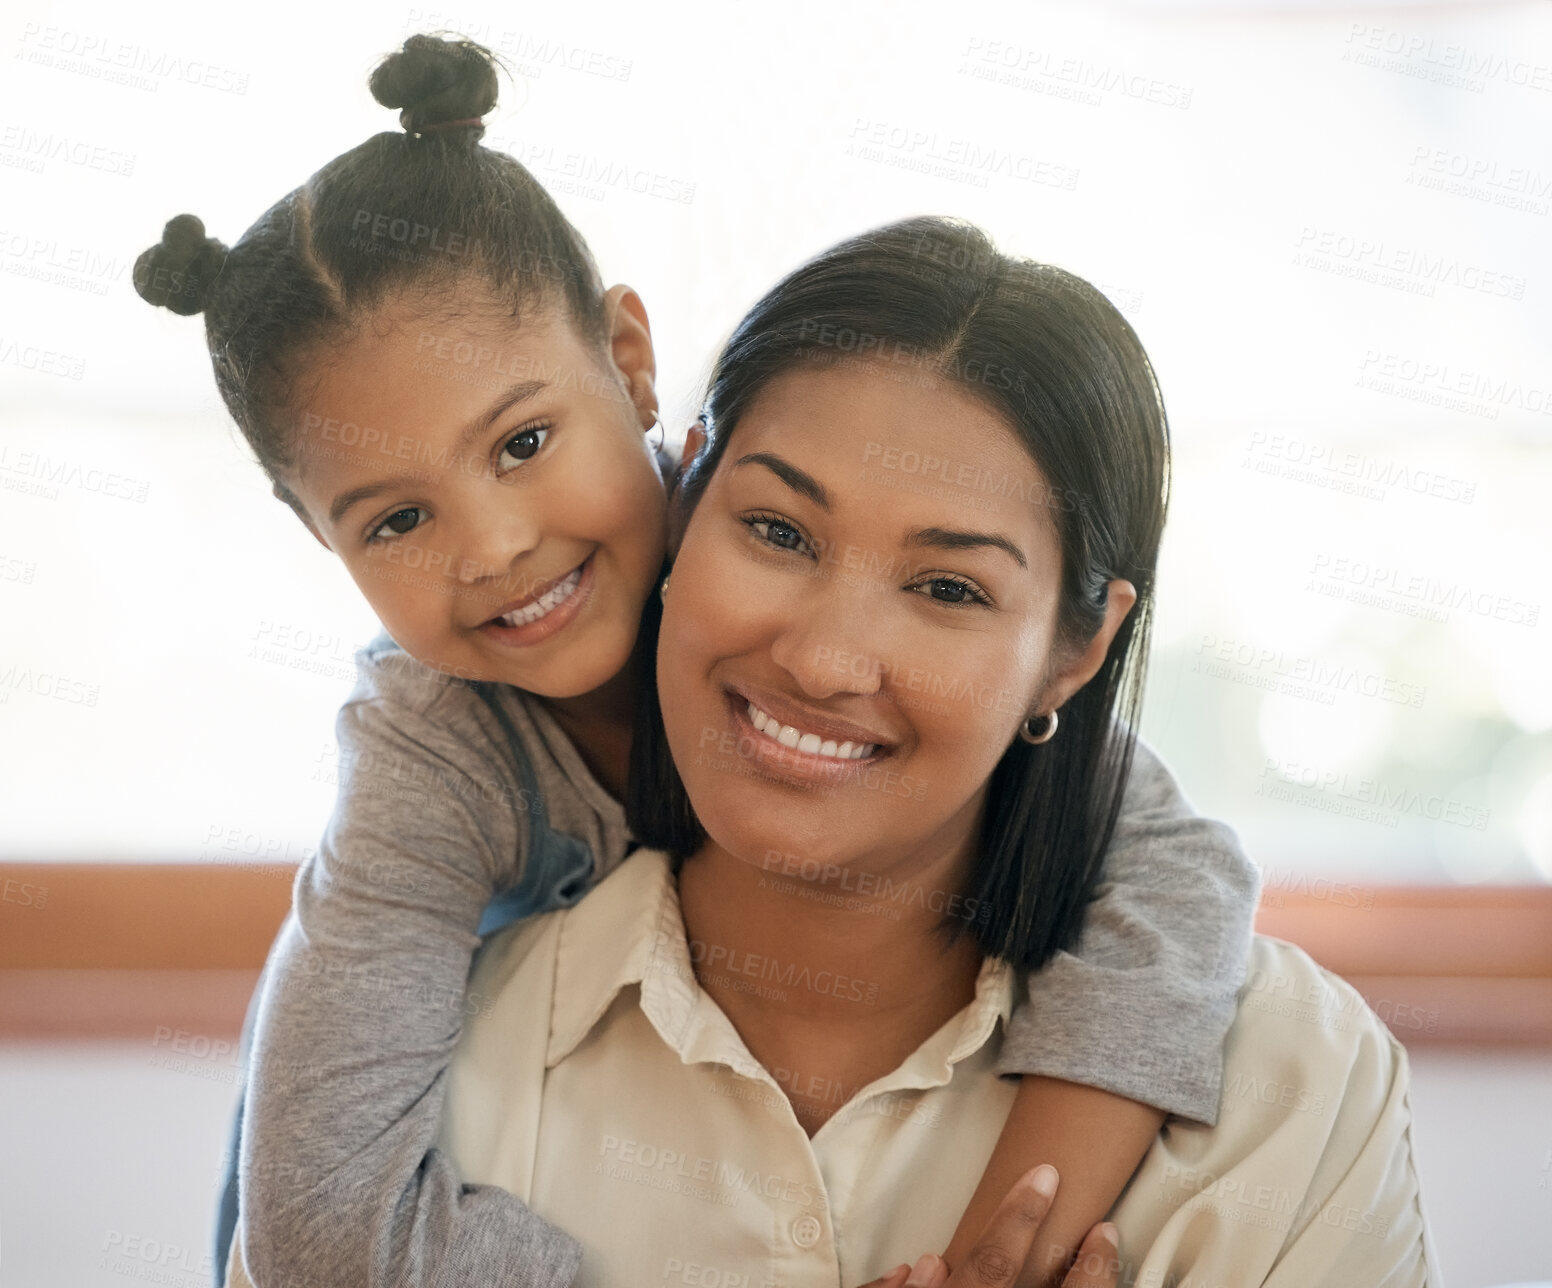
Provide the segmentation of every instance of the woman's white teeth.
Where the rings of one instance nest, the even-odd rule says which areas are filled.
[[[501,616],[497,620],[508,626],[522,626],[536,621],[545,616],[557,606],[567,600],[576,589],[580,581],[581,571],[580,567],[561,580],[554,584],[549,591],[534,602]]]
[[[767,714],[752,703],[748,703],[747,712],[751,722],[759,732],[784,746],[803,753],[828,758],[858,760],[869,757],[876,752],[878,744],[845,742],[838,743],[833,740],[822,740],[818,734],[802,733],[794,726],[783,725],[774,717]]]

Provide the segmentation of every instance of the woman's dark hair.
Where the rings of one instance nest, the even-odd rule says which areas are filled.
[[[992,774],[978,860],[963,894],[972,916],[942,924],[949,941],[970,927],[984,952],[1032,971],[1075,941],[1115,825],[1133,756],[1145,671],[1157,557],[1169,488],[1167,420],[1151,365],[1133,329],[1096,288],[1064,270],[1004,255],[972,224],[917,217],[845,241],[790,274],[754,306],[728,341],[712,373],[705,409],[707,440],[678,483],[673,502],[681,529],[722,459],[741,418],[774,378],[800,364],[850,362],[897,365],[902,373],[950,383],[984,401],[1013,429],[1045,477],[1049,493],[1030,502],[1047,504],[1059,534],[1062,563],[1056,646],[1077,649],[1091,640],[1103,622],[1110,579],[1130,580],[1138,593],[1097,674],[1062,707],[1057,737],[1037,747],[1015,737]],[[670,755],[654,686],[648,684],[637,723],[628,811],[635,836],[683,861],[705,838]],[[652,595],[642,629],[654,649],[661,611]]]
[[[380,104],[399,109],[404,132],[381,132],[331,161],[264,213],[230,249],[210,236],[194,215],[178,215],[166,225],[162,241],[138,257],[133,278],[136,291],[149,302],[185,315],[203,312],[217,386],[230,412],[282,496],[296,504],[277,475],[291,461],[298,381],[309,355],[350,331],[393,294],[483,282],[513,319],[535,303],[559,304],[587,339],[601,344],[604,331],[602,282],[586,243],[534,177],[510,155],[480,146],[483,115],[495,107],[497,64],[488,49],[469,41],[416,34],[373,71],[369,90]]]

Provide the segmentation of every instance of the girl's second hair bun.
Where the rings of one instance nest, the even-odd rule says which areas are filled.
[[[374,98],[385,107],[402,109],[400,121],[411,134],[419,134],[430,128],[449,123],[466,123],[482,134],[478,119],[494,108],[498,95],[497,65],[489,49],[471,40],[419,34],[409,37],[399,51],[387,56],[372,73],[369,87]]]
[[[206,236],[203,221],[191,214],[180,214],[166,224],[161,241],[137,257],[133,273],[133,283],[138,294],[149,303],[166,308],[185,316],[199,313],[204,309],[213,283],[226,260],[228,248],[216,238]]]

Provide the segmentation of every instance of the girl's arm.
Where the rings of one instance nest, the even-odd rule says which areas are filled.
[[[577,1243],[499,1187],[465,1186],[447,1158],[436,1149],[447,1070],[465,1015],[480,1002],[464,993],[482,914],[495,891],[522,883],[542,903],[549,874],[527,861],[532,810],[538,808],[612,862],[624,849],[623,815],[610,820],[606,799],[590,811],[540,753],[532,758],[544,801],[531,792],[494,718],[473,690],[434,674],[397,652],[374,657],[367,651],[357,692],[339,715],[340,795],[322,846],[297,875],[293,910],[271,955],[256,1022],[240,1163],[242,1237],[248,1272],[258,1284],[449,1285],[477,1281],[491,1288],[570,1284],[581,1256]]]
[[[1060,953],[1030,981],[1029,994],[1013,1013],[998,1072],[1024,1075],[1005,1129],[945,1257],[952,1267],[962,1258],[1014,1179],[1039,1163],[1051,1163],[1062,1177],[1058,1199],[1020,1281],[1021,1288],[1058,1283],[1067,1259],[1090,1228],[1107,1214],[1156,1136],[1165,1114],[1216,1124],[1222,1076],[1223,1046],[1243,978],[1260,878],[1229,827],[1196,815],[1157,755],[1139,738],[1123,804],[1076,953]]]

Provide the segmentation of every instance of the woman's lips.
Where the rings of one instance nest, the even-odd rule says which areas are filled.
[[[826,759],[855,760],[865,759],[878,750],[878,744],[826,739],[820,734],[804,730],[792,725],[784,725],[776,718],[750,701],[746,706],[746,715],[757,730],[782,746],[807,755],[816,755]]]
[[[548,591],[518,608],[487,621],[476,629],[505,646],[530,646],[548,639],[574,620],[589,599],[594,578],[593,555],[589,556],[583,563],[553,584]]]
[[[879,743],[850,743],[821,737],[818,732],[804,730],[799,726],[783,725],[740,693],[729,690],[726,695],[730,715],[737,738],[737,755],[757,764],[774,776],[791,781],[839,786],[858,776],[860,770],[877,763],[891,753]],[[850,747],[844,756],[840,754],[843,747]],[[791,730],[783,741],[783,730]]]

